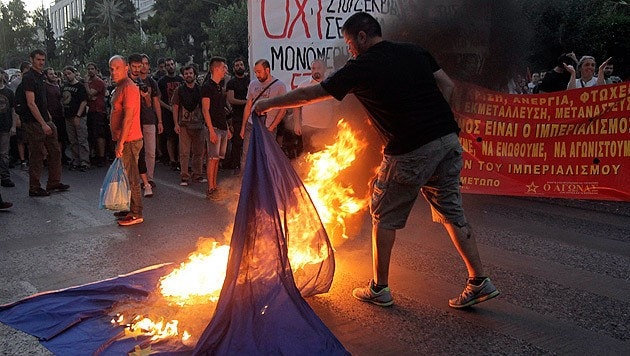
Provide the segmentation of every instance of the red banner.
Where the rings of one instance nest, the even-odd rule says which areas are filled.
[[[467,193],[625,201],[630,201],[630,83],[600,86],[545,94],[527,95],[514,95],[495,92],[465,83],[459,83],[453,96],[452,106],[461,131],[460,140],[464,149],[464,167],[461,174],[462,191]]]

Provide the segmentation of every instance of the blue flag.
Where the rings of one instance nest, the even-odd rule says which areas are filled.
[[[333,250],[317,212],[299,177],[278,145],[256,115],[234,224],[226,276],[214,315],[193,350],[176,339],[152,341],[149,337],[123,338],[124,327],[111,324],[109,314],[117,303],[146,301],[151,294],[156,292],[160,277],[167,275],[176,267],[170,264],[156,266],[108,280],[52,292],[41,293],[7,305],[0,306],[0,321],[8,325],[37,337],[43,345],[55,354],[72,355],[98,354],[107,355],[127,354],[139,346],[144,349],[150,346],[153,354],[168,354],[231,355],[238,354],[347,355],[347,351],[317,316],[303,298],[328,291],[333,280],[334,268]],[[306,253],[310,257],[299,260]]]

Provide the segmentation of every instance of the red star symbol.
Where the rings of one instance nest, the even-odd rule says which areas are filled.
[[[536,193],[538,192],[536,191],[539,186],[535,185],[536,184],[532,181],[529,185],[526,185],[527,189],[527,193],[531,192]]]

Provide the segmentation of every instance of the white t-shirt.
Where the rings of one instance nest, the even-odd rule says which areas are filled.
[[[597,77],[594,77],[590,79],[592,80],[587,81],[583,81],[581,78],[577,79],[576,80],[576,88],[581,88],[592,87],[597,85]]]
[[[253,100],[257,98],[263,89],[264,89],[276,79],[272,75],[268,80],[262,83],[257,78],[251,81],[248,88],[247,100]],[[265,91],[257,100],[280,96],[286,93],[286,85],[280,80],[278,80]],[[266,119],[265,124],[267,128],[273,123],[280,110],[278,109],[273,109],[266,113]],[[251,112],[247,122],[253,123]]]
[[[318,128],[322,129],[329,128],[333,119],[334,112],[333,107],[335,102],[332,98],[322,101],[302,106],[301,108],[302,126],[308,126],[314,128]],[[311,79],[298,85],[298,88],[308,87],[319,83],[311,78]]]

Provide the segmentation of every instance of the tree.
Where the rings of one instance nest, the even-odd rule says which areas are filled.
[[[85,15],[83,18],[85,29],[85,42],[91,47],[98,39],[107,38],[111,55],[112,52],[112,42],[117,39],[124,38],[129,34],[137,31],[136,20],[136,10],[131,0],[87,0],[85,4]]]
[[[0,40],[2,45],[0,53],[0,58],[2,58],[2,62],[5,67],[18,67],[20,62],[27,60],[29,52],[37,47],[36,30],[30,20],[30,16],[24,7],[24,3],[20,0],[10,0],[8,4],[0,3]]]
[[[33,15],[33,20],[36,27],[38,31],[40,31],[44,34],[44,38],[42,44],[44,47],[47,54],[47,58],[50,60],[54,60],[56,57],[56,40],[54,36],[54,32],[48,16],[47,16],[46,12],[43,7],[39,7],[41,8],[36,9]]]
[[[627,78],[630,74],[630,7],[625,1],[595,0],[588,1],[566,0],[562,2],[541,0],[519,0],[523,13],[528,20],[533,36],[527,47],[530,54],[529,61],[536,70],[547,70],[552,68],[556,59],[561,53],[574,51],[579,58],[583,55],[593,55],[599,63],[612,56],[617,74]]]
[[[144,53],[148,55],[152,58],[158,57],[158,49],[155,48],[154,44],[161,39],[161,35],[148,34],[145,38],[139,33],[134,32],[118,40],[112,44],[112,50],[114,54],[119,54],[125,57],[133,53]],[[86,62],[94,62],[103,73],[108,73],[108,62],[111,57],[109,53],[109,46],[107,38],[102,38],[95,41],[86,58]],[[166,55],[173,56],[173,52],[166,52]]]
[[[233,1],[225,0],[216,0],[212,1],[204,0],[197,1],[177,0],[157,0],[154,6],[156,13],[147,20],[142,22],[142,27],[147,33],[156,34],[161,34],[166,38],[166,47],[174,50],[176,62],[185,63],[189,61],[191,56],[199,65],[203,59],[203,52],[202,43],[208,40],[206,32],[202,28],[202,24],[209,26],[210,20],[214,13],[213,10],[227,6],[226,4]]]
[[[84,41],[84,30],[83,23],[77,18],[70,21],[64,31],[64,33],[60,40],[60,48],[61,52],[60,57],[62,65],[68,65],[70,64],[77,65],[85,62],[85,57],[87,54],[87,46]]]
[[[225,57],[230,61],[238,57],[248,58],[248,42],[247,3],[243,0],[239,0],[232,4],[218,9],[211,17],[211,22],[210,26],[202,26],[207,35],[208,39],[203,44],[207,57],[215,55]]]

